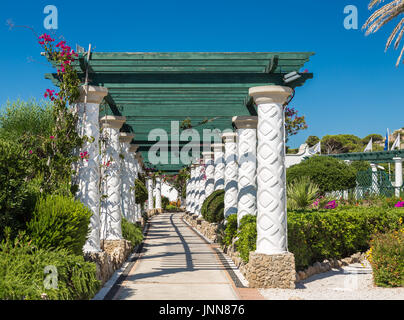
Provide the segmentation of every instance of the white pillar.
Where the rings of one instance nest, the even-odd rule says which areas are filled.
[[[107,94],[108,90],[104,87],[90,86],[87,88],[83,86],[80,89],[80,96],[77,102],[76,107],[78,115],[78,131],[81,137],[85,136],[95,138],[84,142],[80,152],[87,152],[89,157],[78,164],[78,174],[77,179],[78,189],[77,198],[87,207],[91,210],[93,214],[90,219],[90,229],[88,237],[83,249],[84,252],[97,252],[101,251],[100,246],[100,196],[99,187],[100,173],[99,164],[100,160],[99,143],[99,105]]]
[[[200,202],[199,204],[200,198],[200,168],[199,161],[198,159],[198,163],[195,164],[195,179],[194,190],[195,190],[194,197],[194,201],[195,205],[194,208],[195,214],[200,215]]]
[[[155,203],[155,209],[156,209],[160,212],[162,212],[162,207],[161,190],[161,179],[158,175],[158,177],[156,177],[156,183],[155,190],[156,188]]]
[[[105,142],[102,159],[103,163],[102,190],[101,213],[101,222],[102,226],[101,233],[101,239],[108,240],[117,240],[122,239],[121,218],[121,193],[120,156],[119,130],[125,121],[125,117],[107,115],[100,119],[103,129],[103,138]]]
[[[121,164],[121,210],[122,214],[128,221],[133,223],[134,221],[132,206],[132,197],[133,177],[133,173],[132,162],[133,156],[129,153],[130,143],[135,135],[130,133],[121,132],[119,138],[121,146],[120,160]]]
[[[395,195],[396,197],[400,197],[400,188],[402,187],[403,183],[403,175],[402,162],[402,158],[398,157],[393,158],[393,159],[395,163]]]
[[[256,176],[257,161],[256,157],[257,133],[257,125],[258,117],[254,116],[239,116],[232,119],[237,129],[238,141],[238,206],[237,217],[238,225],[240,225],[240,221],[242,217],[248,214],[253,215],[257,215],[256,198],[257,193]]]
[[[229,132],[222,135],[224,141],[225,151],[225,184],[224,191],[225,189],[224,204],[224,215],[225,219],[232,214],[237,214],[237,200],[238,188],[237,184],[238,180],[237,148],[237,134],[233,132]]]
[[[154,209],[153,189],[153,179],[150,177],[148,177],[147,180],[148,198],[148,210],[150,211]]]
[[[186,198],[185,202],[186,206],[185,209],[188,213],[189,212],[190,196],[189,197],[190,191],[190,185],[189,187],[190,183],[190,178],[186,180]]]
[[[200,216],[202,215],[201,210],[204,202],[206,198],[206,193],[205,188],[206,180],[205,169],[204,164],[202,159],[201,159],[199,167],[199,208],[198,215]]]
[[[138,172],[136,154],[136,150],[138,149],[138,145],[131,144],[129,148],[130,157],[129,158],[129,167],[131,175],[130,182],[130,207],[132,218],[132,223],[134,223],[141,220],[140,219],[138,209],[136,202],[135,183],[136,178],[137,180]]]
[[[224,161],[223,144],[219,143],[215,143],[217,144],[212,144],[212,148],[214,153],[214,163],[215,169],[214,176],[215,178],[214,191],[221,189],[224,189],[224,177],[225,165]]]
[[[376,194],[378,195],[379,193],[378,182],[377,165],[373,163],[371,163],[370,166],[371,166],[372,174],[372,182],[371,189],[372,187],[371,193]]]
[[[286,179],[285,156],[285,138],[284,115],[283,105],[292,92],[289,87],[275,86],[263,86],[250,88],[249,93],[254,99],[257,105],[258,115],[257,138],[258,143],[257,152],[257,241],[256,252],[269,255],[274,254],[282,254],[287,252],[287,221],[286,198]]]
[[[190,211],[193,215],[195,212],[195,192],[196,194],[195,185],[195,178],[196,168],[194,164],[191,164],[191,170],[190,189]]]
[[[205,199],[211,195],[213,193],[214,189],[214,184],[215,178],[214,174],[215,172],[213,155],[215,154],[212,152],[204,152],[202,153],[203,157],[205,166],[205,174],[206,178],[205,185]]]

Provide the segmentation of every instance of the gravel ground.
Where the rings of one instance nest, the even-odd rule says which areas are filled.
[[[268,300],[404,300],[404,288],[388,288],[374,287],[372,280],[372,271],[370,265],[365,261],[364,265],[358,264],[353,264],[346,266],[341,269],[333,269],[327,272],[315,275],[296,284],[296,289],[260,289],[261,294]]]

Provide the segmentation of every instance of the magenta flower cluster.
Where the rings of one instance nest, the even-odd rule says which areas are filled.
[[[328,202],[327,205],[326,204],[324,208],[327,209],[335,209],[338,205],[335,200]]]
[[[404,201],[398,201],[395,205],[395,207],[404,207]]]
[[[81,159],[85,160],[84,159],[88,162],[89,154],[86,150],[85,152],[81,152],[80,155]]]

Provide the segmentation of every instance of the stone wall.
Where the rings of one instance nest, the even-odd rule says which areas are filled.
[[[210,223],[201,218],[196,215],[189,214],[185,214],[183,217],[190,225],[201,233],[207,238],[214,243],[217,243],[218,238],[217,236],[219,228],[219,224],[215,223]]]

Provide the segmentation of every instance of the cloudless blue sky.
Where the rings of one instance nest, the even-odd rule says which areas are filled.
[[[56,35],[63,35],[70,44],[79,44],[86,48],[90,42],[95,51],[162,52],[183,51],[228,52],[312,51],[316,53],[304,67],[314,74],[314,78],[298,89],[292,104],[306,118],[309,128],[290,139],[290,147],[298,147],[310,135],[318,135],[348,133],[363,137],[371,133],[378,133],[384,136],[387,128],[393,130],[404,126],[404,65],[396,69],[395,64],[399,51],[391,49],[384,53],[385,41],[395,25],[389,24],[374,35],[366,37],[360,28],[368,17],[367,0],[344,0],[322,1],[318,0],[260,1],[254,0],[244,1],[230,0],[170,1],[107,1],[103,0],[93,1],[39,1],[1,0],[0,5],[0,106],[8,100],[36,98],[40,100],[46,88],[50,87],[50,81],[44,79],[44,74],[52,70],[41,55],[40,48],[30,31],[16,28],[10,31],[6,23],[9,18],[17,25],[27,25],[35,28],[38,34],[43,33],[44,7],[50,3],[58,8],[59,27]],[[343,12],[345,5],[356,5],[359,11],[359,30],[346,30],[343,25],[345,16]]]

